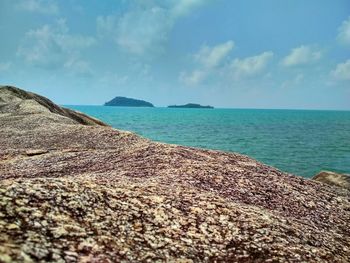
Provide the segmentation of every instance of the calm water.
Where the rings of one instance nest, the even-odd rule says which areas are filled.
[[[243,109],[178,109],[156,108],[141,108],[90,106],[67,106],[71,108],[83,112],[100,119],[116,128],[135,132],[145,137],[158,141],[190,146],[236,152],[248,155],[267,164],[274,166],[284,171],[307,177],[312,176],[323,169],[350,173],[350,111],[315,111],[293,110],[265,110]]]

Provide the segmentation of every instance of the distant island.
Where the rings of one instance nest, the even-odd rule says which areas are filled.
[[[170,108],[201,108],[212,109],[215,107],[211,106],[203,106],[199,104],[189,103],[188,104],[182,105],[171,105],[167,107]]]
[[[141,100],[130,98],[117,96],[113,99],[112,100],[105,103],[104,106],[117,106],[134,107],[153,107],[155,106],[151,103],[143,100]]]

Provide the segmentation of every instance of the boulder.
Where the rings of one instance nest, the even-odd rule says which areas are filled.
[[[322,171],[316,175],[312,178],[313,180],[328,184],[329,185],[335,186],[350,190],[350,175],[346,174],[342,174],[329,171]]]
[[[68,118],[80,124],[87,125],[92,125],[107,126],[106,124],[95,118],[89,116],[80,112],[65,108],[59,106],[55,104],[50,100],[42,96],[29,92],[24,91],[18,88],[11,86],[0,86],[1,91],[0,94],[0,113],[9,113],[20,114],[21,112],[26,113],[37,113],[41,111],[48,112],[60,115]]]
[[[44,97],[12,87],[2,87],[0,91],[0,262],[229,262],[348,262],[350,257],[350,193],[331,186],[288,174],[243,155],[153,142],[130,132],[113,129],[100,121],[80,113],[60,107]]]

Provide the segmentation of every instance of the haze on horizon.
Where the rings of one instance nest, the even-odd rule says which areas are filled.
[[[350,110],[350,1],[346,0],[292,0],[288,1],[270,0],[139,0],[107,0],[103,1],[53,0],[0,0],[0,31],[1,35],[0,64],[0,84],[14,85],[46,96],[60,104],[102,104],[116,96],[123,96],[146,100],[158,106],[192,102],[219,107],[245,108],[332,109]]]

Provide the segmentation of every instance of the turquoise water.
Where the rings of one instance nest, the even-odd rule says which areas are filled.
[[[140,135],[157,141],[204,148],[236,152],[248,155],[256,159],[285,171],[306,177],[311,177],[322,169],[350,173],[350,111],[317,111],[295,110],[266,110],[244,109],[183,109],[149,108],[108,107],[102,106],[66,106],[96,117],[118,129],[133,131]]]

